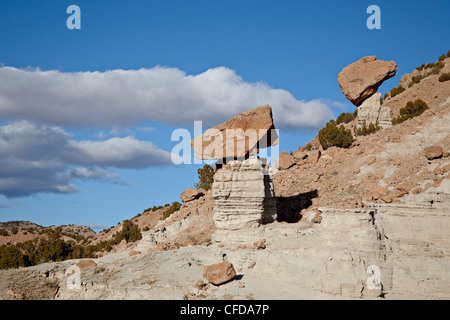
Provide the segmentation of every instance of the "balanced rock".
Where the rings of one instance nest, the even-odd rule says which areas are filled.
[[[338,74],[338,81],[342,91],[348,100],[350,100],[354,105],[358,106],[377,91],[379,86],[386,80],[394,76],[397,70],[397,64],[393,61],[389,61],[377,60],[377,56],[366,56],[346,67]]]
[[[207,266],[204,267],[204,271],[203,276],[206,279],[211,283],[217,286],[227,282],[234,279],[236,275],[236,272],[234,268],[233,264],[227,261],[223,261],[223,262]]]
[[[194,154],[198,159],[207,160],[217,160],[228,159],[232,160],[236,159],[243,160],[254,154],[258,153],[260,149],[278,145],[278,137],[273,123],[272,110],[269,105],[264,105],[241,113],[235,116],[230,120],[205,131],[202,135],[195,137],[191,142]]]
[[[182,194],[181,192],[180,198],[182,201],[184,203],[197,199],[206,194],[206,191],[202,189],[201,188],[196,190],[191,188],[187,188]]]
[[[253,156],[242,162],[238,161],[234,161],[226,165],[215,173],[212,189],[212,195],[215,201],[213,212],[216,229],[215,236],[217,241],[220,231],[237,231],[242,234],[241,230],[247,228],[255,228],[262,224],[269,223],[276,220],[277,214],[276,200],[272,180],[270,174],[263,174],[268,165],[265,160]]]

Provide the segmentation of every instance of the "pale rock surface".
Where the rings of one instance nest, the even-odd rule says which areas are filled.
[[[239,236],[241,229],[255,228],[264,223],[273,222],[276,218],[277,213],[272,180],[267,171],[268,165],[264,159],[260,159],[256,157],[252,157],[242,162],[234,161],[220,169],[214,175],[213,191],[212,196],[215,201],[213,213],[214,215],[214,222],[217,229],[213,240],[218,241],[225,240],[229,232],[237,232]]]
[[[392,120],[390,112],[390,108],[386,107],[382,107],[380,103],[381,93],[377,92],[367,99],[358,107],[357,112],[357,126],[360,127],[365,123],[367,127],[370,123],[374,124],[378,122],[378,125],[385,129],[392,126]]]

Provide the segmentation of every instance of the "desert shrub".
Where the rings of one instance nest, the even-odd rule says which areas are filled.
[[[149,231],[149,226],[147,226],[143,228],[143,231]]]
[[[376,132],[382,129],[383,128],[378,125],[378,122],[374,123],[371,123],[367,126],[365,121],[364,121],[362,126],[358,128],[355,129],[355,135],[358,136],[364,136],[375,133]]]
[[[445,63],[441,61],[437,62],[436,62],[431,71],[429,74],[437,74],[441,71],[439,70],[442,69],[445,65]]]
[[[307,150],[305,151],[311,151],[312,147],[311,143],[307,143],[309,144],[306,144],[304,148]]]
[[[450,57],[450,50],[449,50],[446,55],[447,59],[448,58]]]
[[[211,189],[214,179],[214,175],[215,171],[213,167],[207,164],[206,163],[203,167],[198,169],[198,175],[199,181],[193,185],[198,189],[201,188],[207,190]]]
[[[353,137],[350,130],[345,129],[342,125],[338,126],[334,120],[332,120],[326,124],[326,127],[322,128],[319,132],[318,138],[321,145],[325,150],[330,147],[335,146],[343,148],[347,148],[351,145],[353,141]]]
[[[442,73],[439,78],[439,80],[438,78],[439,82],[444,82],[450,80],[450,73]]]
[[[115,244],[120,243],[124,238],[128,242],[134,242],[141,239],[142,237],[139,227],[131,221],[126,219],[123,223],[122,230],[116,234],[115,238]]]
[[[350,121],[354,120],[354,117],[352,113],[345,113],[343,112],[338,116],[336,120],[336,124],[347,123],[352,122]]]
[[[9,234],[7,230],[2,230],[4,229],[0,230],[0,236],[9,236]]]
[[[441,54],[443,55],[439,56],[438,61],[442,61],[446,59],[446,55],[445,54]]]
[[[420,71],[424,69],[425,65],[423,64],[421,65],[420,66],[415,69],[419,71]]]
[[[432,68],[436,65],[435,64],[433,61],[432,63],[428,63],[423,67],[426,69]]]
[[[16,244],[11,246],[1,246],[0,249],[0,269],[7,269],[23,267],[28,265],[28,262],[26,257],[22,253]]]
[[[393,119],[393,124],[398,124],[415,117],[421,115],[424,111],[428,109],[428,107],[426,103],[422,100],[418,99],[414,101],[415,102],[409,101],[407,102],[406,106],[400,109],[400,115],[396,118]]]
[[[177,201],[173,202],[163,214],[161,220],[163,220],[167,219],[170,215],[179,210],[180,210],[181,206],[182,205],[178,202]]]
[[[403,86],[399,85],[400,86],[391,89],[390,94],[391,98],[392,98],[406,90]]]

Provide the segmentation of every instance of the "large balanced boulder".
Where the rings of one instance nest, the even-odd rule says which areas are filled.
[[[394,76],[397,71],[397,64],[393,61],[389,61],[377,60],[377,56],[366,56],[346,67],[338,74],[338,81],[342,91],[348,100],[350,100],[354,105],[358,106],[377,91],[379,86],[386,80]]]
[[[231,160],[236,159],[243,160],[254,154],[258,153],[260,149],[270,147],[278,144],[278,137],[273,123],[272,110],[269,105],[265,105],[241,113],[235,116],[230,120],[207,130],[203,134],[196,137],[190,142],[195,155],[198,159],[207,160],[220,160],[224,159]]]

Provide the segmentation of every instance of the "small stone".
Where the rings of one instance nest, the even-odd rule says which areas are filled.
[[[196,190],[191,188],[187,188],[182,194],[181,192],[180,198],[182,201],[184,203],[197,199],[206,194],[206,191],[202,189],[201,188]]]
[[[439,146],[432,146],[425,148],[425,155],[428,160],[431,160],[439,158],[443,156],[443,151],[441,147]]]
[[[129,256],[133,256],[138,255],[142,252],[136,250],[132,250],[129,252]]]
[[[266,247],[266,241],[265,239],[262,239],[258,240],[258,241],[254,243],[254,248],[257,250],[265,249]]]
[[[94,261],[89,259],[90,260],[82,260],[77,263],[77,268],[78,266],[81,270],[90,268],[91,267],[97,266],[97,265]]]
[[[319,210],[311,220],[311,222],[316,223],[321,223],[322,220],[321,213]]]

